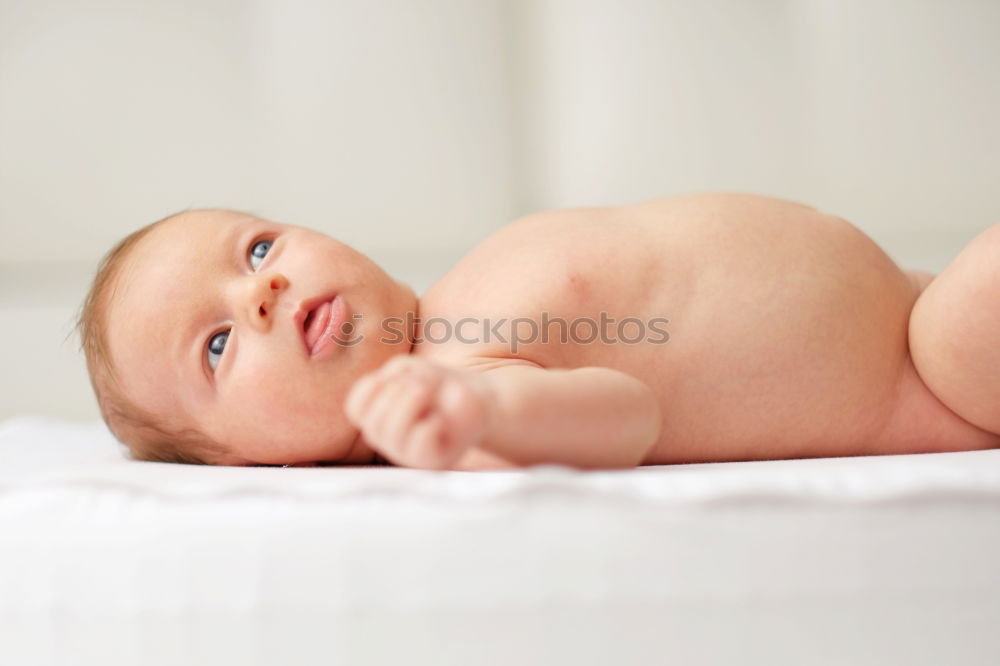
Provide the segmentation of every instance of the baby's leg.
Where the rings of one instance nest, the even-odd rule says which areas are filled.
[[[931,281],[914,305],[909,324],[909,340],[912,359],[921,378],[941,402],[967,421],[985,430],[1000,434],[1000,224],[991,227],[974,239],[942,273]]]

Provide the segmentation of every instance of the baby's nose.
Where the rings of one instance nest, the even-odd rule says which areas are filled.
[[[274,274],[260,276],[257,283],[251,306],[257,311],[251,314],[257,319],[269,319],[273,312],[279,294],[288,288],[289,282],[285,276],[276,273]]]

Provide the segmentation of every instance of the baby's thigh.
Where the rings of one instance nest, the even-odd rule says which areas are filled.
[[[910,322],[910,340],[911,352],[907,357],[896,399],[892,408],[892,416],[878,440],[872,453],[918,453],[984,449],[1000,446],[1000,437],[971,423],[959,415],[934,392],[917,370],[912,347],[916,344],[918,357],[926,353],[929,344],[926,327],[933,324],[927,320],[927,310],[936,298],[938,276],[923,270],[904,270],[913,285],[917,296]],[[934,288],[923,298],[924,293],[933,284]]]
[[[914,305],[909,324],[910,349],[919,374],[939,399],[960,416],[986,430],[1000,434],[1000,304],[1000,225],[995,225],[978,236],[933,280]]]

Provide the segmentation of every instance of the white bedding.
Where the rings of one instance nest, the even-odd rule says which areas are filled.
[[[494,664],[529,663],[1000,664],[1000,451],[901,456],[652,467],[620,472],[582,472],[552,466],[520,471],[442,473],[392,468],[217,468],[132,462],[124,458],[103,426],[23,417],[0,424],[0,664]]]

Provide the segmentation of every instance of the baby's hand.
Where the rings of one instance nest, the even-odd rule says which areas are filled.
[[[486,431],[491,405],[487,383],[482,376],[467,370],[442,366],[414,356],[399,356],[392,359],[379,369],[364,376],[355,383],[348,396],[345,407],[348,418],[361,430],[365,440],[395,464],[416,468],[446,469],[458,460],[467,450],[480,442]]]

